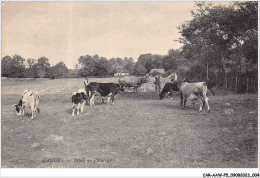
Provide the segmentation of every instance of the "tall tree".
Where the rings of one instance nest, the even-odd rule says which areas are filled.
[[[41,78],[45,78],[46,73],[49,67],[50,67],[49,60],[48,58],[44,57],[40,57],[37,62],[37,63],[33,65],[34,69],[36,69],[38,72],[38,76]]]
[[[125,57],[123,61],[123,65],[124,67],[128,72],[128,73],[132,74],[134,70],[134,66],[135,64],[132,57],[129,58]]]
[[[36,61],[35,59],[29,58],[27,59],[27,63],[30,69],[31,69],[33,65]]]
[[[182,24],[179,28],[183,38],[179,39],[180,42],[184,43],[182,54],[184,54],[186,58],[201,61],[201,64],[205,66],[207,76],[210,68],[216,67],[221,70],[224,77],[226,88],[227,86],[227,77],[230,72],[232,67],[236,64],[231,57],[234,52],[240,49],[241,52],[240,59],[247,54],[243,54],[243,46],[248,49],[246,42],[249,42],[253,47],[252,53],[254,54],[252,58],[257,59],[257,47],[256,43],[249,40],[250,38],[250,34],[257,34],[257,24],[257,2],[243,2],[234,3],[229,6],[222,6],[218,5],[214,6],[210,3],[202,2],[197,2],[196,5],[197,8],[192,12],[193,18],[192,20],[186,23]],[[251,61],[257,61],[256,59]]]
[[[80,56],[80,58],[78,60],[80,69],[79,73],[80,75],[86,77],[84,76],[88,76],[93,75],[94,71],[94,68],[97,62],[97,59],[95,60],[92,56],[88,55],[84,55],[86,56]],[[97,56],[95,57],[97,58]]]
[[[65,62],[60,62],[58,63],[52,67],[51,68],[53,75],[54,76],[48,76],[50,77],[59,78],[66,77],[68,74],[68,69],[64,63]]]
[[[106,58],[102,57],[101,57],[94,67],[94,73],[92,73],[96,76],[106,76],[110,75],[112,71],[111,64]]]
[[[19,55],[16,55],[12,57],[8,56],[6,56],[2,59],[2,63],[1,67],[2,71],[2,76],[7,77],[23,77],[24,71],[25,71],[25,67],[24,62],[26,60]]]
[[[4,56],[2,60],[1,67],[2,77],[10,77],[12,73],[12,66],[13,68],[12,62],[12,58],[9,56],[5,56],[5,58]]]

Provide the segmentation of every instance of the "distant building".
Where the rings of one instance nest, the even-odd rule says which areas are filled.
[[[129,73],[125,72],[117,72],[119,73],[115,73],[114,76],[129,76]]]

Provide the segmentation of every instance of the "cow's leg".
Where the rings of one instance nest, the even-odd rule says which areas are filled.
[[[181,93],[180,95],[180,109],[183,109],[183,99],[184,97]]]
[[[208,102],[208,97],[206,95],[205,100],[205,102],[207,106],[208,110],[208,112],[210,112],[210,108]]]
[[[169,91],[170,92],[169,97],[170,95],[170,99],[172,99],[173,91],[171,88]]]
[[[94,98],[95,92],[94,91],[90,91],[88,92],[89,98],[89,105],[92,106],[94,105]]]
[[[93,95],[92,100],[92,106],[94,106],[94,96],[96,95]]]
[[[25,113],[25,106],[23,106],[21,107],[22,117],[24,117]]]
[[[187,100],[185,96],[183,96],[182,107],[183,110],[185,108],[186,100]]]
[[[32,112],[31,119],[32,121],[34,118],[35,113],[36,115],[35,111],[35,107],[32,105],[30,105],[31,109],[31,114]]]
[[[112,94],[111,99],[112,97],[112,105],[114,105],[114,98],[115,94]]]
[[[106,103],[104,101],[104,97],[102,96],[101,95],[102,101],[102,103]]]
[[[199,113],[200,111],[201,113],[201,111],[203,107],[203,102],[202,97],[199,96],[198,99],[200,103]]]
[[[37,114],[37,108],[35,104],[34,108],[34,112],[33,110],[34,114],[34,118],[36,118]]]
[[[40,110],[38,106],[37,108],[37,112],[40,113]]]
[[[77,106],[77,115],[79,115],[79,111],[81,106],[81,103],[78,103]]]
[[[38,106],[39,106],[39,96],[37,94],[36,99],[36,100],[35,104],[36,102],[35,107],[35,112],[36,110],[39,114],[40,112],[40,110]]]
[[[21,116],[24,117],[24,113],[25,113],[24,109],[21,109]]]
[[[91,107],[91,93],[89,89],[87,92],[87,97],[88,103]]]
[[[108,105],[111,97],[112,95],[112,105],[113,103],[113,97],[112,93],[109,93],[107,97],[108,97],[107,99],[107,103]]]
[[[202,109],[204,109],[205,103],[205,99],[206,98],[202,97]]]
[[[90,98],[90,106],[94,106],[94,100],[95,92]]]
[[[35,119],[34,118],[34,111],[32,111],[31,120]]]
[[[89,100],[89,105],[92,106],[92,95],[90,95]]]
[[[184,96],[183,102],[183,106],[184,108],[186,103],[187,101],[187,100]]]
[[[89,99],[89,105],[92,106],[92,95]]]
[[[75,103],[73,101],[72,105],[73,107],[72,116],[74,116],[75,108]]]
[[[87,100],[83,100],[81,103],[81,112],[83,113],[84,112],[84,108],[86,101]]]

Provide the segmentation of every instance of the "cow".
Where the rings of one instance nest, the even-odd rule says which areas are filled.
[[[40,113],[40,110],[38,106],[39,104],[40,97],[37,91],[32,91],[27,89],[26,91],[25,89],[22,95],[22,97],[19,101],[18,104],[11,105],[15,107],[17,116],[21,116],[23,117],[25,113],[25,108],[29,108],[30,107],[32,115],[31,116],[31,120],[33,120],[36,116],[36,112]]]
[[[75,108],[76,105],[77,107],[77,115],[79,115],[79,111],[80,109],[82,113],[84,110],[85,103],[87,99],[87,94],[84,88],[83,88],[81,89],[80,89],[75,92],[73,92],[71,98],[72,96],[72,108],[73,106],[72,116],[74,116]]]
[[[147,75],[143,77],[130,76],[118,78],[120,79],[118,81],[121,86],[126,87],[134,87],[134,92],[137,92],[138,87],[141,87],[142,84],[145,83],[149,82],[149,76]]]
[[[175,87],[179,88],[180,100],[180,108],[183,109],[184,109],[186,102],[188,98],[193,100],[197,98],[200,102],[200,104],[199,113],[204,107],[206,102],[207,108],[208,110],[206,111],[210,112],[210,108],[208,103],[207,90],[207,86],[206,82],[197,82],[193,83],[185,82],[180,82],[180,81],[174,83]]]
[[[200,107],[199,112],[204,108],[205,104],[206,103],[208,110],[208,112],[210,112],[210,108],[208,103],[207,90],[207,86],[206,82],[199,82],[191,83],[184,81],[174,81],[176,82],[172,82],[166,83],[162,91],[159,96],[161,100],[163,98],[165,93],[169,92],[171,97],[173,91],[179,91],[180,97],[180,108],[183,109],[184,109],[187,99],[189,99],[193,101],[195,100],[199,100],[200,102]]]
[[[171,82],[169,82],[165,84],[162,90],[159,95],[161,101],[164,97],[165,93],[168,93],[171,98],[172,98],[172,95],[173,91],[179,91],[179,88],[178,90],[177,85]]]
[[[108,99],[107,103],[108,105],[111,97],[112,101],[112,104],[114,104],[114,96],[120,92],[120,91],[124,91],[123,87],[119,84],[113,83],[103,83],[91,82],[87,85],[85,85],[85,89],[86,89],[89,100],[89,102],[90,106],[94,106],[94,96],[99,93],[101,95],[102,99],[102,103],[104,103],[104,97],[106,97],[107,95]]]

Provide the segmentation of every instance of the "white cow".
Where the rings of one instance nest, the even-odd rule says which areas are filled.
[[[27,89],[23,92],[22,97],[19,102],[18,104],[15,104],[11,106],[15,106],[16,110],[17,116],[21,116],[23,117],[25,112],[25,108],[31,108],[31,112],[32,114],[31,119],[34,119],[36,116],[36,110],[39,114],[40,112],[40,110],[38,106],[39,105],[39,101],[40,97],[37,91],[32,91]]]
[[[210,112],[210,108],[208,102],[208,98],[206,94],[207,94],[207,86],[205,82],[187,83],[189,82],[181,82],[179,87],[180,97],[181,100],[180,105],[181,109],[183,109],[188,98],[190,99],[194,99],[197,97],[200,102],[200,107],[199,111],[201,111],[206,103],[208,111],[209,112]]]

